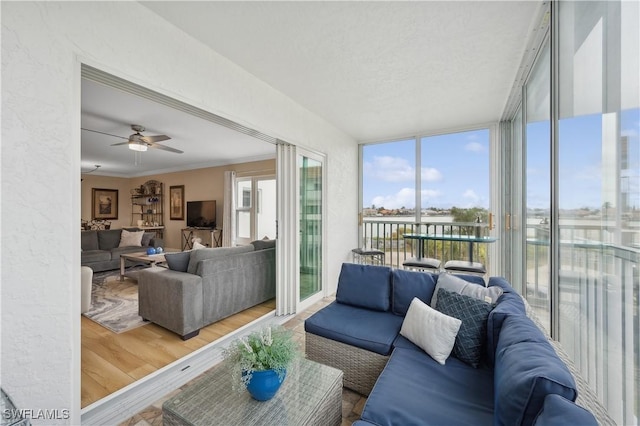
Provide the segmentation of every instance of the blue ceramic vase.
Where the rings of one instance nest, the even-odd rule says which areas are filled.
[[[275,370],[265,370],[263,371],[254,371],[250,380],[247,385],[247,389],[253,398],[259,401],[265,401],[274,397],[280,387],[286,376],[286,370],[281,380]]]

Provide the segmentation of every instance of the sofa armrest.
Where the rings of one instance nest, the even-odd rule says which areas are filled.
[[[202,280],[200,276],[158,267],[152,267],[138,272],[139,314],[142,318],[153,322],[178,334],[184,336],[200,329],[203,325],[203,292]]]

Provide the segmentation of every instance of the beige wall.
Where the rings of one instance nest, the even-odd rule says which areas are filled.
[[[275,175],[275,159],[267,160],[185,171],[132,178],[120,178],[92,175],[84,175],[81,185],[82,189],[82,198],[81,219],[91,220],[92,188],[119,189],[119,197],[118,220],[112,220],[112,229],[137,225],[132,223],[130,190],[143,184],[149,180],[159,180],[164,186],[163,210],[165,230],[164,239],[166,248],[182,249],[182,236],[181,231],[186,225],[186,220],[170,220],[168,195],[170,186],[185,185],[185,201],[216,200],[217,204],[216,220],[218,228],[222,228],[224,193],[224,171],[233,170],[240,176],[252,176]],[[203,242],[208,242],[209,236],[202,233]]]
[[[125,227],[130,225],[131,221],[131,204],[130,200],[131,179],[93,175],[83,175],[81,185],[81,219],[89,221],[92,219],[92,189],[96,188],[105,189],[113,189],[118,190],[118,219],[114,220],[110,220],[112,229]]]

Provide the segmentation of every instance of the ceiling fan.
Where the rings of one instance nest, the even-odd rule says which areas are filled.
[[[130,127],[135,133],[129,136],[128,138],[99,131],[85,128],[80,129],[123,139],[127,141],[113,144],[110,146],[128,145],[129,149],[141,152],[147,151],[147,147],[155,148],[175,153],[182,154],[183,151],[156,143],[158,142],[171,139],[170,137],[165,135],[147,136],[142,135],[141,132],[146,131],[144,126],[134,124]]]

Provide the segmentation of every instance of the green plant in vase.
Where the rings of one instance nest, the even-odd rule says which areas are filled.
[[[235,340],[223,351],[225,362],[231,373],[233,390],[240,391],[245,387],[256,400],[267,400],[273,397],[286,377],[286,371],[293,361],[302,355],[298,345],[293,339],[293,333],[281,326],[272,325],[252,333],[247,337]]]

